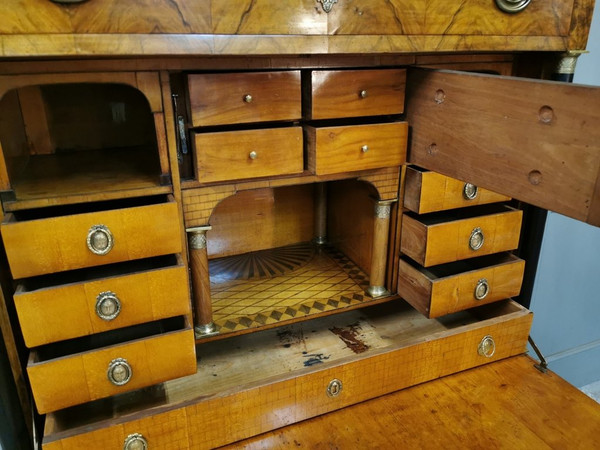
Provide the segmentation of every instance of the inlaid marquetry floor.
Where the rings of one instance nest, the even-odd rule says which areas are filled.
[[[294,245],[212,260],[209,265],[213,308],[213,320],[221,334],[265,325],[357,304],[373,300],[364,293],[368,285],[368,276],[341,252],[325,246],[318,247],[310,243],[303,243]]]

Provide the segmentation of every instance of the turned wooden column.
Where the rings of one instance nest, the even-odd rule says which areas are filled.
[[[211,229],[210,225],[185,229],[188,235],[189,259],[192,287],[192,300],[194,312],[194,324],[195,334],[197,338],[213,335],[218,333],[212,319],[212,305],[210,293],[210,282],[207,249],[206,232]]]
[[[380,297],[389,295],[389,291],[385,288],[385,280],[387,260],[387,253],[389,229],[391,206],[392,201],[377,201],[375,205],[375,214],[371,265],[370,284],[366,292],[373,297]]]
[[[317,183],[315,186],[315,230],[314,234],[315,234],[314,242],[319,245],[325,244],[327,240],[326,234],[327,232],[327,187],[326,183]]]

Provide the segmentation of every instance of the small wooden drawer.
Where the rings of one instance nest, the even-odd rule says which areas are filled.
[[[187,270],[179,256],[171,255],[128,263],[117,264],[47,276],[34,277],[22,281],[17,287],[14,300],[25,343],[29,348],[142,323],[190,313],[190,305]]]
[[[396,122],[394,123],[325,127],[306,127],[308,169],[317,175],[323,175],[403,165],[406,159],[407,135],[408,127],[406,122]]]
[[[13,278],[17,279],[81,268],[168,254],[182,253],[180,221],[176,204],[172,196],[160,197],[129,199],[110,203],[105,207],[103,203],[62,208],[51,208],[14,212],[6,216],[1,228],[4,243]],[[82,212],[81,208],[94,210],[94,212]]]
[[[301,79],[299,71],[278,71],[273,72],[238,73],[218,74],[196,74],[188,76],[189,100],[193,127],[258,122],[292,120],[301,119]]]
[[[163,382],[172,379],[195,373],[196,365],[194,334],[185,317],[175,317],[161,321],[135,326],[130,328],[44,346],[31,352],[27,369],[35,402],[39,413],[41,414]],[[123,342],[125,336],[130,338]]]
[[[400,259],[399,270],[398,293],[415,308],[429,318],[437,317],[515,296],[520,293],[524,270],[525,262],[514,255],[504,253],[500,255],[493,255],[435,266],[428,269],[423,268],[408,259]]]
[[[406,69],[378,69],[376,70],[325,70],[313,71],[306,77],[305,96],[305,117],[314,120],[323,119],[400,114],[404,113],[404,105],[406,78]]]
[[[406,169],[404,207],[414,212],[421,214],[433,212],[510,200],[508,197],[444,175],[414,166]]]
[[[203,183],[300,173],[304,170],[303,155],[303,136],[301,127],[278,128],[195,134],[195,143],[198,180]]]
[[[516,249],[519,243],[522,215],[522,211],[514,209],[504,205],[489,205],[478,208],[470,208],[418,216],[408,213],[403,216],[401,240],[401,252],[425,267]]]

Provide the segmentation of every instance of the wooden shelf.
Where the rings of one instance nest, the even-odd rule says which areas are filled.
[[[136,147],[134,148],[124,148],[58,153],[50,155],[41,155],[31,156],[26,166],[13,183],[14,200],[4,201],[6,211],[66,204],[168,193],[173,192],[170,185],[161,186],[159,162],[154,149]]]

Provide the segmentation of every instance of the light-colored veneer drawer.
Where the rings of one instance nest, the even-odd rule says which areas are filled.
[[[406,171],[405,184],[404,207],[416,213],[422,214],[433,212],[510,200],[510,197],[487,190],[465,182],[414,166],[409,166]]]
[[[189,100],[190,105],[192,126],[196,127],[205,126],[300,119],[302,114],[301,103],[301,82],[300,71],[276,71],[272,72],[204,74],[194,74],[188,76]]]
[[[406,69],[378,69],[374,70],[326,70],[312,71],[306,79],[306,117],[313,120],[337,118],[401,114],[404,110],[406,75]]]
[[[524,272],[525,262],[514,255],[509,254],[493,255],[440,265],[426,269],[419,266],[408,259],[401,259],[399,266],[398,293],[415,308],[429,318],[433,318],[519,295]]]
[[[4,243],[13,278],[17,279],[51,273],[182,252],[180,221],[176,204],[172,196],[150,198],[130,199],[104,204],[80,205],[85,211],[93,208],[94,212],[81,212],[80,206],[49,208],[11,213],[6,216],[1,228]]]
[[[195,143],[198,180],[203,183],[300,173],[304,170],[303,155],[303,133],[300,127],[277,128],[221,132],[199,133],[194,136]]]
[[[403,216],[401,239],[401,252],[425,267],[517,249],[519,241],[522,217],[522,211],[514,209],[504,205],[487,205],[481,207],[455,210],[418,216],[408,213]]]
[[[187,269],[178,255],[168,256],[53,275],[22,280],[17,287],[14,297],[14,301],[25,343],[30,348],[46,344],[179,315],[190,314],[190,304]]]
[[[181,316],[110,332],[49,345],[32,350],[27,369],[36,406],[40,414],[53,411],[137,389],[195,373],[197,365],[196,361],[194,334],[185,317]],[[121,341],[128,337],[126,342]]]
[[[322,175],[397,166],[402,165],[406,159],[407,138],[408,126],[406,122],[396,122],[392,123],[322,127],[305,126],[307,143],[307,157],[308,169],[317,175]]]

